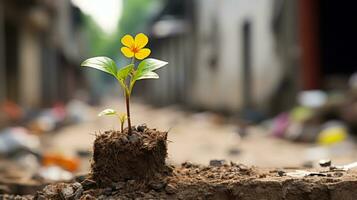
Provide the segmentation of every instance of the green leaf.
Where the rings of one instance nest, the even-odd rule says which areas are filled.
[[[134,64],[129,64],[131,65],[128,65],[119,69],[117,74],[117,78],[121,80],[125,80],[130,73],[130,71],[131,73],[134,67]]]
[[[138,67],[138,71],[153,71],[162,67],[168,64],[168,62],[162,61],[157,59],[149,58],[147,59],[146,59],[141,62],[140,63]]]
[[[118,115],[117,114],[117,112],[115,110],[111,109],[106,109],[102,111],[97,115],[100,117],[105,115],[106,116]]]
[[[160,77],[155,73],[151,71],[153,71],[162,67],[168,64],[167,62],[156,59],[150,58],[143,60],[139,65],[137,70],[133,78],[134,81],[144,79],[156,79]]]
[[[117,67],[114,61],[111,59],[107,57],[99,56],[101,57],[96,57],[90,58],[81,63],[81,66],[85,67],[89,67],[97,69],[110,74],[114,76],[115,77],[117,77]]]
[[[146,71],[148,72],[144,72],[135,80],[150,79],[158,79],[159,77],[160,76],[156,73],[151,71]]]

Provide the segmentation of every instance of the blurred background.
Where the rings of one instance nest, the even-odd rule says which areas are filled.
[[[80,67],[80,63],[86,58],[105,55],[114,59],[120,67],[130,62],[120,54],[120,38],[126,34],[134,35],[141,32],[149,36],[150,57],[168,61],[170,65],[157,71],[161,79],[140,82],[135,86],[132,115],[135,125],[146,123],[148,127],[169,131],[169,163],[176,164],[187,161],[208,165],[213,158],[225,163],[231,161],[263,167],[315,167],[318,160],[329,158],[335,163],[344,164],[357,160],[355,135],[357,131],[357,63],[356,55],[357,39],[357,28],[352,22],[357,19],[356,2],[352,1],[339,2],[335,0],[105,0],[0,0],[0,185],[5,184],[0,191],[20,193],[25,193],[48,182],[68,179],[87,173],[90,165],[91,147],[95,134],[120,127],[116,119],[96,117],[102,108],[112,107],[124,112],[122,92],[112,77],[98,71]],[[20,190],[16,185],[26,185]]]

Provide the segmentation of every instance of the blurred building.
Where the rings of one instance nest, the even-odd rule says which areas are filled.
[[[245,110],[256,110],[264,112],[272,112],[287,108],[295,103],[295,98],[298,91],[306,89],[330,89],[332,77],[348,76],[357,69],[357,62],[352,55],[357,44],[357,31],[347,22],[357,18],[356,13],[352,11],[356,3],[341,3],[331,0],[196,0],[169,0],[160,14],[156,16],[150,28],[153,38],[152,47],[154,51],[153,57],[166,60],[170,63],[168,67],[159,71],[161,78],[157,81],[149,82],[144,86],[148,88],[147,98],[157,104],[184,103],[192,107],[215,110],[235,112]]]
[[[73,7],[69,0],[54,1],[44,0],[0,0],[0,78],[1,82],[0,87],[0,100],[10,100],[25,106],[33,106],[48,105],[58,101],[65,100],[71,96],[74,91],[77,79],[76,70],[79,60],[79,45],[78,28],[81,22],[79,10]]]

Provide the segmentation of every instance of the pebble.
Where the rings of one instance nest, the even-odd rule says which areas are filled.
[[[90,179],[85,179],[85,180],[81,182],[81,184],[84,190],[86,190],[96,187],[96,182]]]
[[[40,194],[37,194],[39,195],[35,196],[35,199],[38,200],[47,200],[48,198],[47,199],[44,195]]]
[[[281,170],[278,170],[277,173],[279,176],[283,176],[287,173]]]
[[[183,164],[182,162],[182,167],[189,168],[193,166],[193,164],[189,162],[184,162]]]
[[[126,137],[122,137],[121,140],[122,143],[125,144],[129,142],[128,138]]]
[[[144,132],[145,129],[147,129],[147,125],[145,124],[140,124],[142,125],[138,125],[136,128],[136,130],[140,132]]]
[[[176,185],[175,187],[173,184],[167,184],[165,188],[166,193],[169,194],[175,194],[177,191]]]
[[[95,200],[96,198],[89,194],[86,194],[82,196],[81,199],[82,200]]]
[[[74,192],[73,188],[69,185],[66,185],[65,187],[61,189],[61,196],[65,199],[67,200],[68,199],[72,198],[74,196]]]
[[[342,177],[343,175],[343,173],[341,172],[335,172],[334,175],[336,177]]]
[[[320,166],[323,167],[330,167],[331,165],[331,160],[329,159],[323,159],[325,160],[320,160],[319,163]]]
[[[72,187],[76,189],[82,188],[82,185],[78,182],[76,182],[72,184]]]
[[[162,190],[166,185],[166,183],[164,182],[152,182],[154,183],[150,183],[150,187],[155,190],[158,191]]]
[[[128,136],[128,139],[131,143],[135,143],[139,140],[139,136],[136,134],[132,134]]]
[[[214,178],[214,174],[210,174],[206,177],[210,178]]]
[[[74,198],[76,199],[80,199],[80,197],[81,197],[84,190],[82,189],[84,188],[81,188],[77,189],[77,190],[74,194]]]
[[[84,192],[82,185],[79,183],[77,182],[71,185],[75,188],[76,188],[76,191],[74,193],[74,199],[78,199],[82,196],[83,190]]]
[[[209,164],[210,166],[219,167],[225,164],[227,162],[224,160],[210,160]]]

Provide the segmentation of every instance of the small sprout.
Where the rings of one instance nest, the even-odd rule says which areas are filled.
[[[119,114],[114,110],[112,109],[106,109],[102,111],[98,114],[99,117],[104,116],[114,116],[118,117],[118,119],[120,123],[121,128],[121,132],[123,132],[124,126],[124,124],[127,119],[127,115],[125,113]]]
[[[128,118],[126,114],[127,113],[123,113],[119,115],[119,119],[121,127],[121,132],[123,132],[124,122],[125,124],[125,122]]]
[[[158,79],[159,75],[156,73],[154,71],[168,64],[167,62],[156,59],[150,58],[144,59],[149,56],[151,52],[151,50],[147,48],[143,48],[148,44],[148,38],[144,33],[139,33],[134,38],[130,35],[125,35],[121,40],[122,44],[125,46],[121,48],[121,52],[127,57],[132,59],[130,64],[119,69],[118,68],[113,60],[107,57],[102,57],[104,56],[90,58],[84,61],[80,66],[86,67],[90,67],[107,73],[115,77],[123,90],[126,101],[126,113],[125,117],[121,117],[120,119],[121,125],[126,119],[128,122],[128,131],[130,135],[131,133],[130,103],[130,99],[134,85],[135,85],[136,81],[144,79]],[[115,111],[111,109],[106,109],[99,114],[106,115],[118,115]],[[135,58],[142,61],[138,64],[137,69],[135,66]]]

